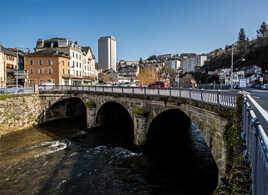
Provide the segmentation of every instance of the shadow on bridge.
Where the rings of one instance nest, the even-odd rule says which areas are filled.
[[[49,135],[53,137],[60,137],[58,138],[67,137],[81,130],[86,128],[86,108],[83,102],[80,98],[68,98],[70,99],[65,99],[58,102],[52,105],[42,113],[41,113],[39,117],[38,117],[41,124],[39,124],[39,128],[41,129]]]
[[[178,109],[171,109],[160,114],[155,118],[154,118],[148,130],[146,143],[144,147],[144,154],[142,158],[146,163],[147,168],[146,169],[147,174],[152,181],[158,183],[164,182],[169,184],[169,189],[174,191],[178,190],[183,193],[204,194],[211,194],[216,188],[218,181],[218,169],[210,151],[199,130],[197,129],[188,116]]]

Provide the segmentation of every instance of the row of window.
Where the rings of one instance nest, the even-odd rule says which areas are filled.
[[[6,59],[10,61],[14,61],[15,57],[14,56],[10,56],[8,55],[7,54]]]
[[[53,73],[53,69],[48,69],[46,70],[42,69],[38,69],[38,74],[43,74],[47,73],[48,74],[52,74]],[[30,69],[29,73],[32,74],[34,73],[34,70],[32,69]],[[64,68],[62,71],[63,74],[67,73],[67,71],[65,72]],[[68,74],[70,74],[70,70],[68,70]]]
[[[73,67],[82,68],[82,64],[77,62],[73,61]],[[38,65],[43,65],[43,60],[39,59],[41,60],[38,60]],[[47,60],[47,65],[51,65],[54,63],[50,60]],[[32,60],[30,60],[30,65],[34,65],[34,61]],[[60,63],[64,66],[65,65],[65,61],[63,61]],[[68,62],[68,66],[70,66],[70,62]],[[86,65],[85,67],[87,67]]]
[[[45,70],[43,69],[38,69],[38,74],[43,74],[47,73],[48,74],[52,74],[53,73],[53,69],[49,69]],[[34,70],[32,69],[30,69],[29,73],[32,74],[34,73]]]
[[[48,79],[47,81],[43,80],[39,80],[39,85],[41,85],[45,83],[55,83],[53,79]],[[35,80],[29,80],[29,86],[33,86],[35,84]],[[38,80],[37,81],[38,83]]]
[[[78,59],[78,56],[80,61],[81,59],[81,55],[79,53],[79,56],[76,52],[76,55],[73,51],[72,53],[72,57]]]
[[[52,65],[53,63],[54,62],[48,59],[46,65]],[[41,59],[38,60],[38,65],[43,65],[43,60]],[[34,65],[34,60],[30,60],[30,65]],[[61,63],[64,67],[65,64],[65,61],[61,61]],[[68,61],[68,66],[70,66],[70,64]]]

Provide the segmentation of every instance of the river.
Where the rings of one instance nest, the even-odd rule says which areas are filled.
[[[0,195],[27,194],[64,194],[117,195],[130,195],[135,194],[139,195],[168,194],[190,194],[182,186],[170,185],[173,183],[168,176],[154,170],[150,170],[151,164],[139,149],[131,147],[127,149],[108,142],[101,129],[96,128],[88,131],[82,130],[74,126],[74,122],[69,120],[61,120],[52,122],[40,127],[36,127],[20,131],[4,136],[0,139]]]

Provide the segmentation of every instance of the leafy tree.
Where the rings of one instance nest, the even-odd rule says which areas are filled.
[[[268,33],[268,31],[267,24],[264,22],[263,22],[260,27],[261,28],[257,30],[257,36],[260,37],[265,37],[265,34]]]
[[[248,39],[246,39],[246,37],[245,33],[244,28],[241,28],[239,32],[238,39],[238,48],[242,56],[245,56],[246,53],[248,48]]]
[[[144,63],[141,57],[140,57],[139,61],[139,65],[144,64]]]
[[[246,36],[245,33],[244,28],[241,28],[239,34],[238,42],[239,41],[245,41],[246,40]]]
[[[169,66],[163,66],[159,71],[159,77],[162,79],[169,80],[171,85],[172,85],[172,87],[175,82],[176,77],[177,75],[176,71]]]
[[[144,69],[144,60],[143,62],[142,58],[139,59],[139,64],[138,64],[140,68],[140,69]]]
[[[143,84],[148,85],[154,82],[159,80],[159,77],[155,68],[149,67],[145,67],[145,68],[140,70],[140,72],[137,77],[137,81],[138,80],[141,82],[143,82]]]

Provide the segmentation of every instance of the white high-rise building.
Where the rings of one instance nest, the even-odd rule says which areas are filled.
[[[183,69],[184,74],[186,72],[193,72],[195,71],[195,67],[200,66],[198,67],[202,67],[203,66],[205,61],[207,60],[207,56],[203,55],[193,55],[189,57],[184,60],[183,61],[181,65]]]
[[[107,36],[105,37],[100,37],[98,40],[98,59],[99,67],[104,70],[110,69],[114,69],[112,70],[116,71],[116,41],[114,37],[112,36]]]

